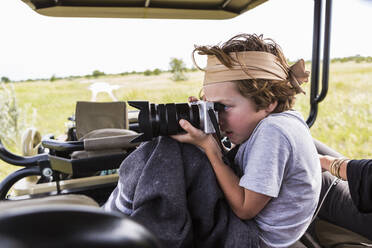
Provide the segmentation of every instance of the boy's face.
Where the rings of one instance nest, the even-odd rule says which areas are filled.
[[[204,92],[207,101],[218,102],[223,104],[226,106],[225,110],[219,112],[219,122],[221,129],[233,144],[240,144],[248,139],[259,122],[269,114],[270,112],[264,109],[256,111],[256,104],[251,100],[242,96],[238,91],[235,82],[225,82],[223,83],[212,84],[204,86]]]

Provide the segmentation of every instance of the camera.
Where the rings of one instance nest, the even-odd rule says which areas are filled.
[[[179,119],[184,119],[188,121],[196,128],[200,129],[206,133],[216,133],[215,126],[218,128],[218,112],[224,110],[224,105],[220,103],[205,101],[200,101],[189,103],[176,103],[158,104],[150,103],[147,101],[128,101],[129,105],[140,110],[138,117],[139,129],[142,134],[131,142],[139,142],[146,141],[158,136],[165,136],[178,134],[185,132],[179,124]]]

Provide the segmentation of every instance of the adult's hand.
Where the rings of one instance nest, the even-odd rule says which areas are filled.
[[[330,166],[331,164],[335,158],[327,155],[319,155],[320,163],[323,171],[330,171]]]

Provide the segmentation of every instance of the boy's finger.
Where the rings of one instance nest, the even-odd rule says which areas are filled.
[[[195,102],[199,100],[195,97],[193,96],[189,96],[191,97],[188,97],[188,102]]]
[[[188,130],[190,123],[186,120],[182,119],[179,121],[179,125],[186,131],[187,131],[187,128]]]
[[[179,122],[180,125],[187,133],[194,134],[196,130],[196,128],[191,125],[191,123],[186,120],[182,119]]]

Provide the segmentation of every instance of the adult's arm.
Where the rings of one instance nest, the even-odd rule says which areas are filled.
[[[349,185],[350,193],[353,201],[357,207],[361,212],[368,213],[372,212],[372,159],[368,160],[364,159],[362,160],[350,160],[347,165],[346,169],[347,173],[347,177]]]

